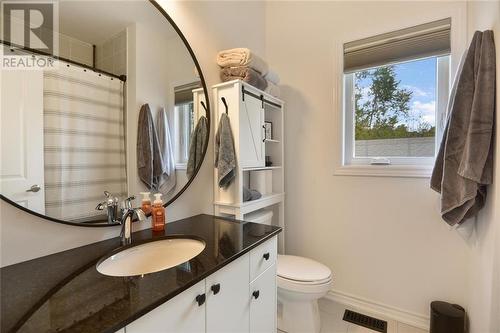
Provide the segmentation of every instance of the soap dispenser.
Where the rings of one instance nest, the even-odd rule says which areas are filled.
[[[162,195],[161,193],[158,193],[154,194],[155,198],[152,209],[152,227],[153,231],[163,231],[165,228],[165,209],[163,206]]]
[[[150,195],[152,193],[148,192],[140,192],[140,193],[143,197],[141,203],[141,209],[144,213],[146,215],[150,214],[152,209],[152,205]]]

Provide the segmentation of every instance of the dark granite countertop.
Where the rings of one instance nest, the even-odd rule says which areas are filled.
[[[206,243],[205,250],[188,262],[166,270],[141,276],[127,277],[111,277],[100,274],[96,269],[96,264],[101,258],[120,246],[120,238],[114,238],[9,266],[0,269],[1,321],[1,332],[114,332],[190,287],[263,242],[282,231],[281,228],[248,222],[244,222],[207,215],[199,215],[167,224],[165,233],[155,234],[149,229],[133,233],[132,240],[135,244],[175,234],[190,235],[202,238]]]

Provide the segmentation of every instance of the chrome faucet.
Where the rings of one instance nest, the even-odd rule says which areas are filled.
[[[98,204],[95,209],[103,211],[102,210],[106,209],[107,220],[109,224],[113,224],[119,222],[119,200],[117,196],[113,195],[109,192],[104,190],[104,194],[106,198],[106,200]]]
[[[130,245],[132,240],[131,235],[131,222],[135,216],[139,221],[143,221],[147,218],[141,208],[131,208],[131,202],[136,197],[132,196],[124,200],[124,204],[123,213],[120,223],[122,226],[120,235],[121,237],[121,241],[122,245]]]

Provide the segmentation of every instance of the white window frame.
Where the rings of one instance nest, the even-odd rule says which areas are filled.
[[[175,139],[174,152],[176,159],[176,170],[187,170],[187,162],[189,154],[189,146],[190,134],[185,129],[190,127],[189,124],[190,120],[188,116],[180,117],[179,112],[179,107],[189,104],[193,104],[195,102],[189,102],[174,106],[174,117]],[[181,126],[184,130],[184,137],[180,139],[180,130]]]
[[[335,174],[342,175],[383,176],[394,176],[429,177],[436,157],[383,157],[379,159],[368,157],[354,157],[354,74],[341,74],[343,77],[341,85],[342,107],[341,106],[342,116],[341,118],[343,131],[342,138],[341,166],[335,169]],[[444,128],[446,115],[446,109],[449,95],[450,73],[450,55],[437,57],[436,114],[436,144],[435,155],[439,151],[440,139]],[[376,164],[385,162],[389,160],[391,164]]]

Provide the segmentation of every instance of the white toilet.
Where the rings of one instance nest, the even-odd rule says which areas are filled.
[[[326,295],[331,288],[333,282],[332,273],[330,269],[324,265],[311,259],[297,256],[285,255],[278,255],[277,263],[278,309],[278,330],[290,333],[320,333],[320,319],[318,305],[318,299]],[[261,210],[245,216],[245,220],[268,225],[272,223],[273,212],[266,210]]]
[[[287,333],[304,332],[316,333],[320,332],[320,319],[318,305],[318,299],[326,295],[331,288],[333,281],[331,271],[328,267],[311,259],[296,256],[286,255],[278,255],[277,272],[278,298],[278,329]]]

